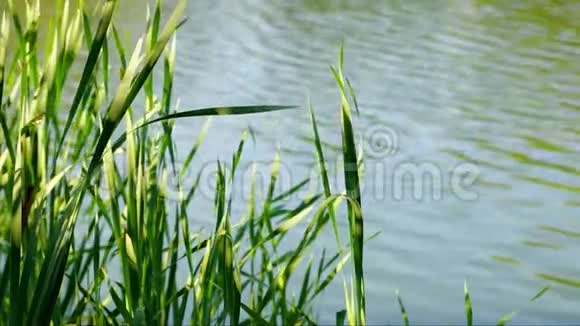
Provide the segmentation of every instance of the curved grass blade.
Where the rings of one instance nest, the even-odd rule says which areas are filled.
[[[162,116],[145,122],[127,133],[122,134],[113,144],[112,149],[114,151],[120,147],[124,142],[128,133],[132,133],[139,129],[155,123],[170,120],[185,118],[210,116],[231,115],[240,115],[262,113],[278,111],[296,108],[296,106],[262,105],[264,106],[242,106],[220,107],[215,107],[196,109],[178,112]]]

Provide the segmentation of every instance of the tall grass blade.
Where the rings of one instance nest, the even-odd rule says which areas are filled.
[[[359,210],[362,206],[358,168],[358,162],[352,120],[352,115],[345,89],[345,81],[343,74],[344,51],[342,45],[340,50],[338,70],[334,68],[331,68],[339,87],[341,98],[340,112],[342,135],[342,145],[344,164],[344,171],[346,194],[352,199]],[[364,239],[363,224],[363,218],[362,214],[355,214],[355,208],[349,200],[348,206],[349,224],[351,243],[353,254],[355,285],[355,292],[356,300],[355,309],[356,323],[360,325],[365,324],[365,299],[363,261],[363,243]]]

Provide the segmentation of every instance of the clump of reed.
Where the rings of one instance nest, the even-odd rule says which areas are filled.
[[[323,194],[311,194],[291,208],[285,199],[306,186],[305,181],[283,193],[276,192],[277,162],[273,165],[269,191],[263,202],[256,202],[253,185],[246,216],[232,218],[230,192],[243,151],[245,136],[240,137],[239,149],[232,155],[230,170],[218,161],[214,203],[215,229],[209,235],[196,230],[190,219],[191,205],[198,186],[185,187],[185,176],[204,136],[203,129],[187,154],[184,165],[176,166],[178,152],[171,133],[178,119],[217,115],[261,113],[291,108],[286,106],[244,106],[203,108],[178,112],[174,110],[173,75],[175,67],[176,43],[175,33],[183,23],[185,1],[181,0],[165,23],[161,21],[161,0],[156,1],[148,18],[146,32],[130,54],[125,47],[113,22],[117,0],[103,0],[91,14],[82,0],[74,7],[66,0],[57,2],[58,15],[45,28],[40,26],[40,1],[27,1],[24,16],[18,14],[11,1],[0,22],[0,185],[4,203],[0,208],[0,230],[3,239],[0,258],[4,266],[0,279],[0,320],[12,325],[77,323],[86,324],[225,324],[294,324],[313,323],[312,306],[314,299],[328,287],[353,255],[355,264],[355,291],[347,313],[349,322],[364,323],[364,284],[362,276],[362,217],[358,192],[358,170],[346,171],[348,193],[334,196],[328,187]],[[353,235],[351,241],[353,250],[339,247],[329,258],[324,254],[316,261],[308,259],[304,273],[297,273],[297,267],[304,262],[312,244],[328,224],[336,225],[335,206],[345,198],[348,204],[348,216]],[[341,110],[346,161],[356,164],[349,103],[343,97]],[[308,221],[300,242],[290,249],[278,245],[302,221]],[[173,202],[168,199],[167,176],[177,177],[179,199]],[[301,284],[298,295],[288,295],[290,278]],[[70,75],[76,62],[83,62],[80,81]],[[120,64],[118,77],[110,70],[113,59]],[[323,172],[324,162],[319,139],[316,148]],[[138,95],[143,98],[144,108],[132,108]],[[343,89],[342,64],[335,74]],[[38,36],[41,27],[47,44],[41,46]],[[162,77],[154,78],[154,67],[160,67]],[[115,158],[124,154],[123,164]],[[75,86],[72,96],[66,89]]]

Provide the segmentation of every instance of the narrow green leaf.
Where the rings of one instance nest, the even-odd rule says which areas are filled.
[[[542,279],[553,282],[559,284],[577,288],[580,288],[580,280],[556,275],[544,273],[537,273],[536,276]]]
[[[262,113],[284,110],[295,108],[294,106],[234,106],[232,107],[217,107],[197,109],[173,113],[147,121],[129,132],[133,132],[139,129],[158,122],[176,119],[196,117],[227,115],[240,115]],[[124,142],[127,136],[127,133],[123,133],[114,143],[113,148],[112,146],[113,151],[119,148]]]
[[[320,173],[321,179],[323,185],[325,197],[328,198],[332,196],[332,191],[330,185],[326,164],[321,142],[316,121],[316,120],[312,106],[310,106],[310,113],[312,126],[314,134],[314,142],[316,150],[318,165]],[[341,247],[337,221],[333,207],[331,207],[329,212],[332,223],[334,233],[338,247]]]
[[[405,326],[409,326],[409,320],[407,312],[402,300],[402,299],[398,291],[396,292],[397,300],[399,305],[402,318]]]
[[[530,302],[534,302],[535,301],[541,297],[552,288],[550,287],[552,286],[548,285],[546,286],[545,286],[536,293],[530,300]]]
[[[465,303],[465,307],[467,322],[467,326],[473,326],[473,315],[472,306],[469,293],[468,287],[466,281],[464,285]]]
[[[498,321],[497,326],[504,326],[514,318],[517,314],[518,313],[514,311],[514,312],[509,313],[504,316]]]

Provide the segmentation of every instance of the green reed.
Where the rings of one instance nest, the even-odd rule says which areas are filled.
[[[330,258],[323,255],[316,265],[310,257],[304,276],[296,269],[304,260],[311,245],[330,220],[328,209],[337,200],[327,192],[325,202],[320,203],[321,195],[311,194],[292,207],[286,199],[304,188],[307,180],[282,193],[276,190],[278,167],[274,162],[268,196],[262,203],[258,203],[253,189],[246,216],[233,218],[231,210],[231,191],[245,141],[243,134],[229,170],[219,161],[214,200],[215,230],[207,235],[190,224],[191,205],[199,182],[186,189],[185,172],[196,155],[206,129],[192,145],[184,164],[176,166],[178,152],[171,134],[177,119],[217,115],[261,113],[292,108],[287,106],[241,106],[205,108],[175,112],[173,108],[173,74],[175,67],[176,45],[175,33],[183,23],[184,1],[180,1],[164,25],[161,21],[162,2],[157,0],[148,17],[147,29],[130,54],[121,41],[113,20],[118,1],[103,0],[93,14],[81,0],[73,6],[69,1],[58,1],[58,14],[45,26],[40,26],[40,1],[27,2],[24,15],[18,13],[11,2],[0,23],[0,124],[2,128],[0,167],[3,203],[0,210],[3,245],[0,258],[5,264],[0,279],[0,321],[9,324],[90,323],[101,324],[142,323],[165,324],[252,323],[313,323],[312,303],[341,270],[350,255],[341,248]],[[300,243],[294,249],[276,248],[292,229],[306,220],[310,221]],[[169,201],[167,178],[177,177],[179,200]],[[302,277],[299,295],[288,295],[290,277]],[[79,61],[83,62],[80,81],[71,78],[72,66]],[[131,107],[138,96],[143,96],[145,106],[136,111]],[[113,60],[120,65],[118,77],[110,71]],[[45,45],[38,38],[40,28],[47,32]],[[162,78],[154,78],[153,70],[160,65]],[[67,103],[70,85],[75,85],[71,103]],[[110,89],[115,77],[119,82],[115,92]],[[162,85],[161,94],[155,92],[157,82]],[[117,158],[120,154],[127,158],[123,164]],[[92,24],[94,16],[99,20],[95,28]],[[186,282],[178,281],[185,272]],[[86,49],[85,59],[80,55]]]

